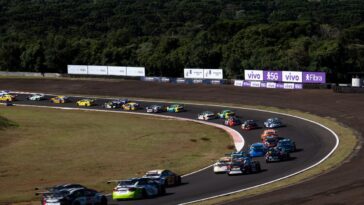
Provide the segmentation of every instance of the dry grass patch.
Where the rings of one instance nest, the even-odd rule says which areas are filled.
[[[104,182],[110,179],[121,179],[139,176],[149,169],[164,168],[171,169],[181,174],[187,173],[208,165],[214,160],[228,151],[226,146],[232,142],[225,132],[217,128],[190,122],[138,116],[127,114],[107,113],[87,111],[59,110],[44,108],[8,107],[1,106],[0,115],[18,124],[19,126],[0,130],[0,198],[0,202],[9,202],[28,201],[34,199],[34,186],[48,186],[60,183],[80,183],[109,193],[112,187]]]

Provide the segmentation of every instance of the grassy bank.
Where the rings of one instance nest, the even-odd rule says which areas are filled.
[[[0,130],[0,188],[0,202],[14,202],[34,200],[34,186],[46,186],[68,182],[84,184],[96,189],[110,192],[112,186],[104,184],[106,180],[139,176],[149,169],[164,168],[171,169],[181,174],[190,172],[209,164],[214,160],[227,152],[228,145],[232,143],[226,133],[219,129],[195,123],[134,115],[83,111],[76,111],[58,110],[43,108],[7,107],[1,106],[0,115],[19,125],[13,128],[7,128]]]

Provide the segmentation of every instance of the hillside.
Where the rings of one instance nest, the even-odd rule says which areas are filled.
[[[311,70],[328,72],[328,80],[333,82],[342,81],[349,78],[348,72],[364,71],[364,5],[361,0],[246,0],[128,0],[83,0],[79,1],[67,0],[34,0],[30,1],[14,0],[0,0],[0,70],[19,71],[66,72],[67,64],[137,65],[146,67],[148,75],[165,76],[180,76],[184,67],[223,68],[230,78],[242,77],[243,69]]]

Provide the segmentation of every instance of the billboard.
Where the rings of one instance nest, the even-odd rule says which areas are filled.
[[[204,74],[203,78],[206,79],[223,79],[223,70],[221,69],[203,69]]]
[[[88,66],[86,65],[69,65],[67,66],[68,74],[76,74],[87,75],[88,73]]]
[[[290,71],[276,71],[254,70],[245,70],[244,72],[245,76],[245,80],[254,81],[265,81],[293,83],[326,83],[326,73],[324,72],[312,72]],[[282,86],[284,86],[283,83]]]
[[[204,77],[204,69],[199,69],[185,68],[184,71],[184,78],[190,78],[203,79]]]
[[[126,75],[129,76],[141,76],[141,77],[145,76],[145,67],[126,67]]]
[[[88,74],[91,75],[108,75],[108,70],[107,66],[99,66],[93,65],[91,66],[87,66],[88,68]]]
[[[126,76],[126,69],[128,69],[124,66],[120,67],[121,66],[108,66],[108,75],[119,76]]]
[[[244,72],[245,80],[257,81],[261,81],[265,80],[263,78],[263,70],[245,70]]]

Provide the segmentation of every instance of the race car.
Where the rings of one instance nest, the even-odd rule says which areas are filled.
[[[117,100],[113,100],[113,101],[106,102],[101,106],[104,108],[110,109],[114,109],[121,108],[121,107],[123,104],[123,103]]]
[[[185,111],[185,109],[183,105],[179,104],[174,104],[167,106],[166,110],[168,111],[166,112],[173,112],[177,113],[180,112]]]
[[[88,107],[96,105],[95,102],[95,100],[91,99],[82,99],[78,101],[77,100],[76,105],[79,106]]]
[[[296,149],[296,145],[295,142],[290,139],[286,138],[279,140],[277,144],[277,146],[279,149],[283,149],[287,151],[288,152],[294,152],[298,149]]]
[[[148,171],[143,177],[144,178],[149,178],[154,180],[165,186],[165,187],[170,186],[174,186],[179,185],[182,183],[182,179],[181,176],[178,175],[169,170],[150,170],[152,171]]]
[[[162,105],[151,105],[146,107],[146,112],[149,113],[154,113],[165,112],[166,110],[166,106]]]
[[[233,111],[229,110],[224,110],[218,113],[217,114],[218,118],[223,119],[228,119],[230,117],[235,116],[235,113]]]
[[[1,90],[0,93],[0,95],[9,94],[10,94],[10,91],[8,90]]]
[[[15,101],[16,97],[15,95],[8,94],[4,93],[6,94],[0,94],[0,101],[8,102],[12,102]]]
[[[214,162],[213,169],[213,170],[215,174],[222,173],[226,173],[228,171],[228,167],[231,163],[232,159],[231,157],[224,157],[220,158],[215,164]]]
[[[249,153],[251,157],[260,157],[265,156],[265,155],[267,151],[267,147],[262,143],[255,143],[251,145],[249,149]]]
[[[33,94],[29,96],[25,99],[33,101],[39,101],[47,99],[46,98],[44,94]]]
[[[280,119],[278,118],[271,118],[267,119],[264,123],[264,126],[267,128],[276,128],[284,126]]]
[[[42,195],[41,202],[42,205],[67,205],[71,204],[86,205],[90,204],[107,205],[107,199],[105,195],[96,191],[77,184],[71,184],[67,185],[62,185],[49,188],[45,191],[36,193],[36,195]]]
[[[261,135],[261,140],[263,141],[265,140],[267,136],[277,136],[278,138],[278,132],[276,130],[272,129],[267,129],[266,131],[265,129]]]
[[[228,169],[227,173],[229,176],[233,175],[248,174],[253,173],[257,173],[261,171],[261,167],[259,161],[255,161],[253,160],[249,157],[248,157],[243,160],[233,160],[232,162],[228,167]]]
[[[113,189],[112,196],[113,200],[131,199],[135,199],[146,198],[165,194],[165,187],[156,181],[152,179],[146,178],[132,178],[127,180],[117,181],[118,182],[117,186]],[[108,183],[112,182],[114,181],[108,181],[110,182]]]
[[[242,129],[245,130],[249,130],[256,129],[258,128],[258,124],[253,120],[247,120],[243,122],[241,126]]]
[[[66,96],[57,96],[52,98],[51,97],[50,102],[58,104],[62,104],[65,103],[70,102],[70,99]]]
[[[234,152],[225,154],[225,156],[229,156],[232,160],[243,159],[247,157],[251,157],[245,152],[243,151],[238,151]]]
[[[278,143],[279,139],[277,136],[267,136],[263,142],[265,146],[269,148],[272,147],[276,147]]]
[[[230,117],[224,121],[224,125],[226,125],[232,127],[238,125],[242,124],[241,123],[241,120],[238,118],[234,116],[232,116]]]
[[[290,159],[290,154],[286,150],[276,147],[272,148],[269,148],[265,156],[265,159],[267,163],[288,160]]]
[[[216,117],[216,116],[213,112],[209,111],[205,111],[203,112],[198,114],[198,115],[197,119],[202,120],[208,120],[215,119]]]
[[[123,103],[122,108],[125,110],[130,111],[134,111],[139,109],[140,107],[140,105],[138,103],[134,102],[129,102],[124,104]]]

